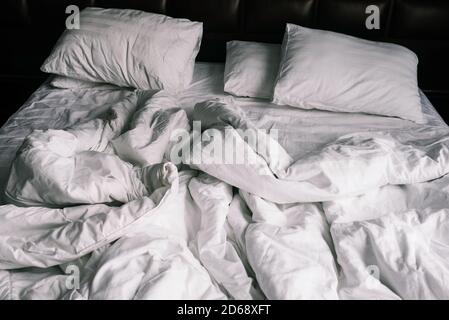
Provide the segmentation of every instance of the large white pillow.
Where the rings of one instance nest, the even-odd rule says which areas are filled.
[[[370,41],[328,31],[310,29],[288,23],[281,50],[281,60],[273,97],[273,103],[309,109],[313,108],[341,112],[357,112],[399,117],[420,123],[424,122],[417,81],[417,67],[418,59],[413,52],[399,45]]]
[[[80,30],[66,30],[58,41],[50,55],[41,67],[42,71],[65,76],[81,80],[114,84],[119,86],[139,88],[144,90],[153,89],[164,89],[170,92],[180,92],[189,85],[192,78],[195,58],[199,50],[202,36],[202,23],[194,22],[184,19],[176,19],[162,15],[135,10],[107,9],[89,7],[80,12]]]
[[[224,91],[232,94],[238,96],[261,98],[271,99],[273,95],[273,90],[279,66],[280,52],[280,44],[274,44],[239,41],[231,41],[227,43],[226,60],[224,78]]]

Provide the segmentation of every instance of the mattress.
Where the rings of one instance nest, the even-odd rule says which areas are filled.
[[[447,254],[449,246],[447,200],[449,196],[449,129],[422,92],[422,107],[427,123],[421,126],[402,119],[362,114],[337,113],[276,106],[264,100],[234,97],[223,93],[223,64],[197,63],[191,87],[178,97],[98,85],[83,89],[60,89],[45,82],[0,130],[0,176],[3,194],[7,180],[7,195],[18,203],[0,206],[0,298],[9,299],[307,299],[449,299]],[[115,152],[139,161],[126,147],[127,142],[152,158],[175,124],[201,122],[203,133],[215,139],[193,140],[189,152],[183,153],[176,178],[165,180],[149,194],[138,185],[146,173],[118,160],[102,141],[114,136]],[[216,138],[226,145],[237,146],[254,157],[251,163],[216,163],[208,147]],[[93,180],[104,168],[106,179],[120,175],[133,177],[122,181],[134,190],[131,196],[116,185],[121,204],[107,202],[107,188],[92,187],[86,176]],[[126,127],[135,101],[142,97],[146,102],[126,135],[113,135]],[[74,188],[65,189],[67,175],[77,164],[84,172]],[[241,136],[241,131],[255,128],[263,133],[253,146]],[[144,140],[153,133],[139,130],[139,123],[155,123],[156,140]],[[49,205],[27,206],[23,196],[31,194]],[[81,271],[78,285],[66,285],[72,279],[71,270]],[[166,104],[185,109],[187,121],[181,113],[166,110]],[[94,199],[78,190],[80,185],[95,190]],[[195,146],[201,146],[202,162],[194,162]],[[34,175],[33,165],[43,167],[42,176]],[[17,149],[34,129],[22,149]],[[59,206],[68,197],[71,205]],[[118,126],[107,132],[107,125]],[[82,148],[96,152],[78,152]]]

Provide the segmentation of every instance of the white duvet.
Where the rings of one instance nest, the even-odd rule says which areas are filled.
[[[364,115],[346,115],[349,119],[333,113],[266,107],[261,113],[259,101],[242,102],[227,98],[199,102],[189,114],[192,120],[200,120],[205,134],[221,137],[224,144],[234,144],[253,158],[254,162],[241,164],[217,163],[208,146],[212,140],[192,140],[190,152],[181,153],[182,164],[177,164],[171,151],[177,146],[169,139],[175,129],[191,130],[192,123],[180,105],[192,99],[171,97],[162,92],[152,95],[122,91],[114,93],[114,103],[64,128],[39,129],[29,133],[8,172],[5,192],[8,203],[0,206],[0,299],[11,299],[445,299],[449,298],[449,177],[449,129],[435,117],[427,115],[427,125],[417,125],[403,120]],[[257,135],[255,145],[246,141],[239,129],[278,129],[277,140],[266,134]],[[196,143],[201,145],[202,162],[196,162],[193,152]],[[160,171],[149,174],[152,166]]]

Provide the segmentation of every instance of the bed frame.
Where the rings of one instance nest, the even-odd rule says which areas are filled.
[[[428,95],[442,99],[443,105],[435,104],[440,113],[444,115],[444,102],[448,102],[449,92],[449,0],[7,0],[3,0],[0,15],[0,29],[6,48],[1,49],[0,79],[3,83],[12,79],[20,83],[31,77],[43,77],[39,72],[39,67],[64,28],[67,15],[64,10],[68,5],[75,4],[81,9],[87,6],[130,8],[176,16],[204,22],[204,37],[198,61],[225,61],[225,42],[234,39],[281,43],[286,21],[305,26],[336,31],[368,39],[397,43],[412,49],[419,57],[419,85]],[[370,14],[365,11],[369,5],[375,5],[379,10],[379,29],[368,29],[365,23]]]

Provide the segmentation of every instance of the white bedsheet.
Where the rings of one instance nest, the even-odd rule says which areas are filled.
[[[222,128],[216,124],[223,123],[234,129],[249,127],[279,130],[279,152],[271,152],[277,145],[266,138],[258,141],[269,146],[268,153],[258,154],[258,163],[273,175],[257,175],[251,166],[193,166],[206,173],[183,169],[175,183],[154,194],[114,207],[98,204],[53,209],[4,205],[0,209],[0,299],[104,299],[108,298],[125,299],[303,299],[380,299],[440,299],[449,297],[449,267],[446,257],[449,251],[448,222],[449,180],[445,174],[449,168],[447,141],[449,130],[426,98],[421,96],[428,125],[420,126],[405,120],[368,115],[335,113],[275,106],[261,100],[231,98],[223,93],[223,65],[199,63],[196,68],[192,87],[177,99],[192,120],[201,119],[205,129]],[[93,119],[121,101],[134,99],[147,93],[103,87],[84,89],[55,89],[45,83],[0,130],[0,181],[6,182],[15,153],[25,137],[35,129],[63,129]],[[66,282],[71,280],[67,267],[78,267],[80,278],[80,288],[69,289]],[[194,111],[195,103],[219,97],[224,105],[198,105]],[[123,139],[125,146],[136,142],[132,135]],[[336,165],[327,160],[336,156],[343,160]],[[236,194],[230,185],[240,188]],[[153,117],[150,111],[143,116]]]

